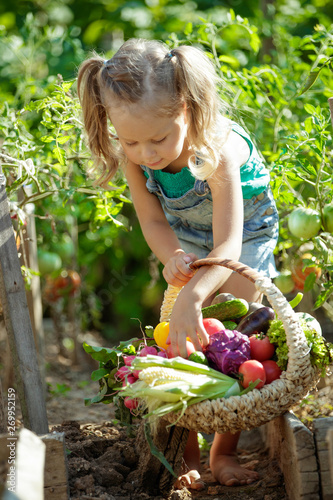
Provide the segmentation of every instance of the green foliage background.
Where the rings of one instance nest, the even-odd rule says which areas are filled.
[[[302,251],[302,243],[291,236],[287,228],[286,217],[296,205],[309,206],[320,211],[332,200],[332,127],[327,99],[333,95],[332,61],[333,53],[333,6],[329,0],[255,1],[174,1],[166,0],[126,1],[5,1],[0,5],[0,78],[0,152],[13,212],[22,223],[30,203],[35,205],[39,249],[57,252],[66,235],[76,233],[78,240],[76,258],[64,258],[63,266],[68,268],[74,265],[82,276],[81,305],[82,328],[99,328],[110,340],[131,337],[140,320],[144,324],[156,324],[165,284],[142,236],[121,174],[106,192],[95,187],[87,172],[91,164],[82,133],[80,110],[75,90],[75,78],[78,65],[93,49],[110,57],[123,41],[133,36],[165,40],[171,47],[183,43],[199,44],[212,58],[225,83],[220,90],[228,105],[230,115],[244,125],[254,137],[272,172],[272,185],[281,217],[280,238],[276,256],[279,268],[289,268],[294,255]],[[319,260],[323,271],[320,283],[315,284],[312,276],[307,280],[306,289],[314,291],[318,304],[331,313],[332,237],[323,226],[320,234],[310,242],[311,250]]]

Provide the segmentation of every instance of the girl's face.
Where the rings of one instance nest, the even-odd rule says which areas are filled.
[[[152,169],[157,170],[163,169],[167,167],[176,170],[187,165],[187,161],[190,154],[186,138],[187,134],[187,120],[185,108],[179,115],[174,117],[162,116],[157,116],[150,112],[142,106],[132,104],[132,105],[113,108],[110,118],[126,156],[132,162],[139,165],[144,165]]]

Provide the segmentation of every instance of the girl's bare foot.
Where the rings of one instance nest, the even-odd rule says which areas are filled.
[[[185,487],[189,489],[198,490],[198,491],[204,489],[205,483],[201,480],[200,473],[195,469],[190,470],[184,462],[182,468],[181,474],[178,478],[175,483],[175,489],[181,489]]]
[[[243,485],[250,484],[258,480],[259,476],[257,472],[247,469],[238,463],[236,455],[216,455],[210,464],[211,471],[215,479],[221,484],[227,486]]]
[[[252,470],[247,469],[238,463],[236,452],[240,432],[234,433],[227,432],[229,433],[220,434],[216,433],[214,439],[210,452],[210,465],[211,471],[214,477],[220,484],[228,486],[251,484],[253,482],[259,479],[258,473]]]
[[[205,487],[205,483],[201,480],[200,475],[200,452],[197,439],[197,435],[194,431],[190,431],[186,447],[184,453],[184,458],[182,466],[180,475],[176,481],[175,486],[177,489],[181,489],[185,487],[189,489],[197,490],[201,490]]]

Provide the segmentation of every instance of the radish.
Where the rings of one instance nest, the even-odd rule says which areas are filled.
[[[131,398],[127,396],[126,398],[125,396],[124,403],[125,407],[126,407],[131,410],[133,410],[137,408],[138,406],[138,400],[136,399]]]
[[[145,346],[144,349],[143,347],[139,353],[139,356],[143,357],[148,355],[157,355],[157,349],[155,347],[151,346]]]
[[[135,360],[136,356],[137,355],[128,355],[123,357],[125,365],[128,366],[130,366],[134,358]]]
[[[128,384],[132,384],[136,382],[137,380],[137,378],[133,375],[132,374],[127,376],[122,380],[122,386],[126,386]]]
[[[126,376],[130,375],[131,373],[131,372],[127,366],[123,366],[118,369],[118,370],[115,374],[115,379],[118,380],[124,380]]]

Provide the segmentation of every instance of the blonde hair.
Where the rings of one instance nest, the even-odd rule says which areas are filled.
[[[98,182],[105,186],[115,174],[119,165],[125,161],[124,154],[117,138],[109,129],[107,111],[120,104],[131,104],[143,102],[157,115],[177,116],[185,104],[189,120],[187,139],[194,153],[188,164],[194,176],[200,179],[207,179],[216,170],[220,157],[221,147],[228,131],[228,127],[222,127],[219,118],[223,105],[217,91],[218,78],[213,64],[203,51],[192,46],[183,45],[171,50],[161,42],[138,39],[131,39],[124,43],[112,58],[105,62],[100,56],[95,55],[81,64],[78,74],[78,93],[82,108],[83,116],[89,147],[95,160],[96,169],[102,171]]]

